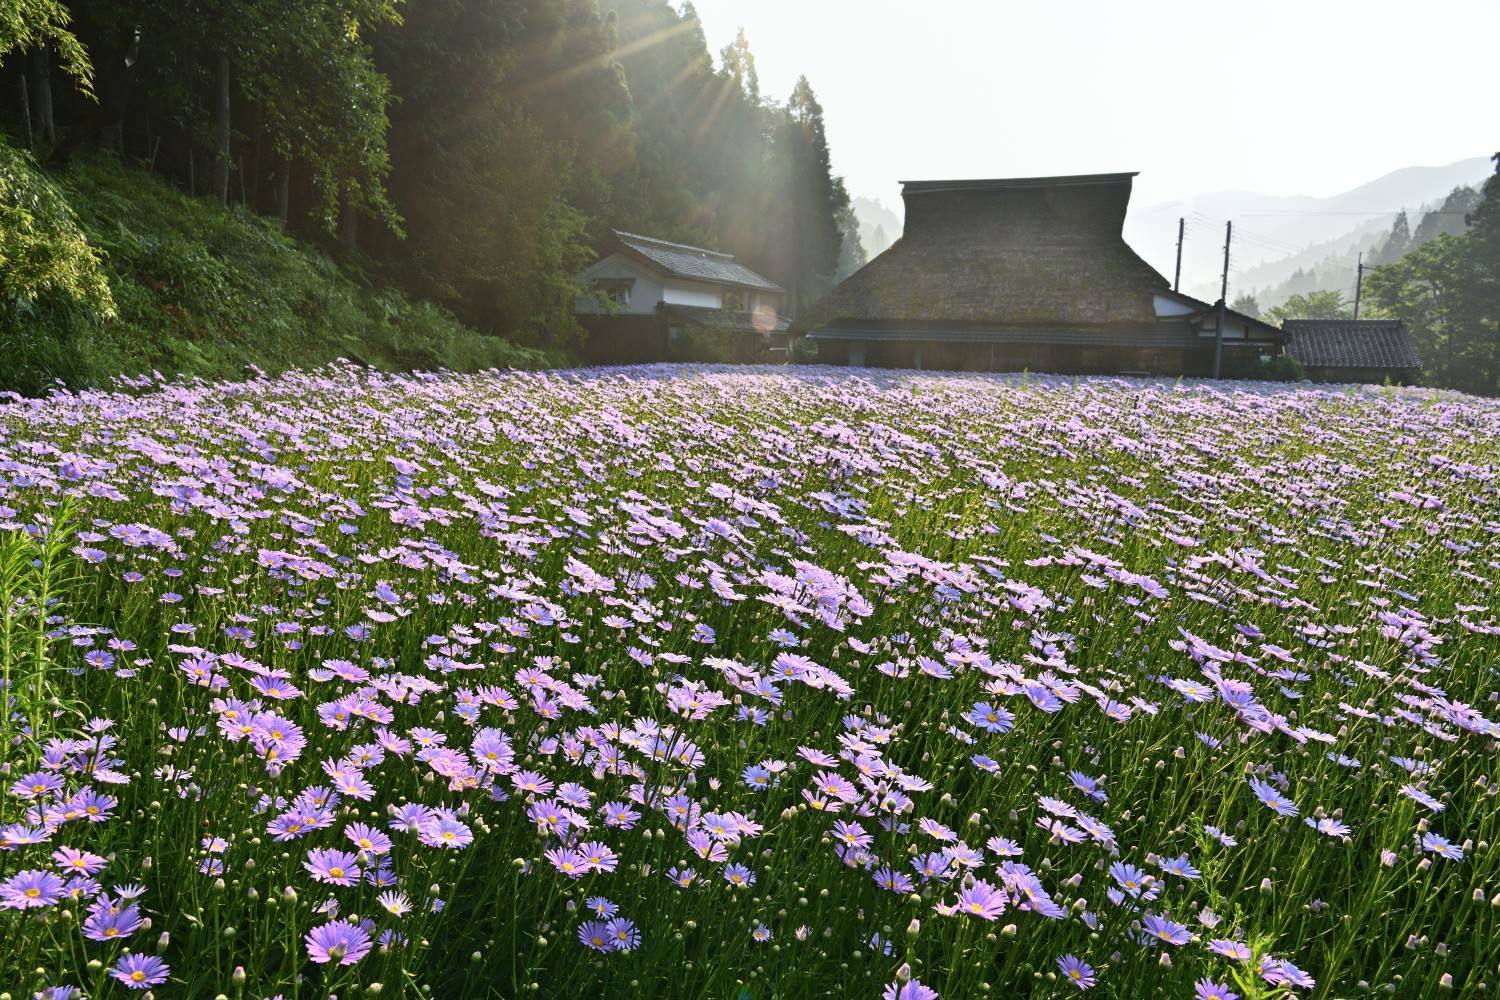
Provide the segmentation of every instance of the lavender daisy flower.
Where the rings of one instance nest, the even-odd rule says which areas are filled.
[[[96,941],[106,941],[120,939],[130,936],[144,925],[138,906],[133,904],[120,908],[96,904],[82,925],[85,938]],[[107,903],[107,898],[101,898],[100,903]]]
[[[1187,927],[1173,921],[1169,918],[1152,914],[1147,914],[1142,921],[1142,928],[1145,933],[1167,944],[1178,946],[1186,944],[1191,940],[1191,934]]]
[[[1214,939],[1209,942],[1209,950],[1215,953],[1231,959],[1243,962],[1251,960],[1252,954],[1251,949],[1243,942],[1227,939]]]
[[[123,956],[110,970],[111,976],[131,989],[145,989],[161,984],[167,980],[170,970],[169,966],[158,957],[131,953]]]
[[[755,884],[756,878],[753,872],[747,867],[738,863],[732,863],[724,869],[724,878],[729,884],[736,887],[748,887]]]
[[[364,923],[357,924],[347,920],[339,920],[322,925],[305,934],[305,941],[310,961],[320,964],[335,963],[341,965],[353,965],[368,954],[372,947],[370,932],[371,927]]]
[[[1462,847],[1437,834],[1431,832],[1422,834],[1420,843],[1423,851],[1436,854],[1448,860],[1459,861],[1464,860],[1464,851]],[[4,887],[0,887],[2,893]]]
[[[914,979],[904,983],[899,981],[888,984],[882,995],[882,1000],[937,1000],[939,993],[923,984],[918,980]]]
[[[1262,804],[1283,816],[1294,817],[1299,814],[1298,807],[1288,798],[1284,796],[1273,786],[1257,778],[1251,778],[1249,782],[1252,789],[1257,798]]]
[[[1159,865],[1163,871],[1190,880],[1198,880],[1202,874],[1191,864],[1188,855],[1184,854],[1176,858],[1160,860]]]
[[[607,923],[601,920],[592,920],[584,923],[578,928],[577,935],[583,945],[596,951],[605,952],[614,950],[614,941],[610,934]]]
[[[1066,954],[1056,959],[1056,963],[1064,976],[1066,981],[1083,991],[1095,985],[1096,980],[1093,968],[1072,954]]]
[[[356,884],[360,879],[361,871],[354,853],[330,849],[314,849],[309,852],[303,867],[318,881],[333,885],[348,886]]]
[[[43,870],[23,870],[0,884],[0,908],[25,909],[50,907],[63,898],[66,883],[54,873]]]
[[[640,933],[632,921],[623,917],[617,917],[610,920],[607,929],[614,942],[614,949],[621,952],[630,952],[639,946],[641,938]]]
[[[977,880],[961,890],[957,902],[957,910],[987,921],[992,921],[1005,912],[1008,902],[1006,894],[995,886],[983,880]]]

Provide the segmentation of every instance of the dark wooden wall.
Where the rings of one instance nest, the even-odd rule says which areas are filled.
[[[578,316],[579,324],[584,328],[586,336],[580,352],[584,363],[595,365],[650,363],[665,360],[668,356],[668,326],[665,317],[658,315],[621,315],[617,316]]]
[[[1211,349],[1084,347],[1031,344],[1007,344],[876,341],[865,344],[864,363],[868,367],[911,368],[952,371],[1022,371],[1065,374],[1099,374],[1142,373],[1168,376],[1209,374],[1212,363]],[[818,363],[848,365],[851,342],[838,340],[818,340]]]

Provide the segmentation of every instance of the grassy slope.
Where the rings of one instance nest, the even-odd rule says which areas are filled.
[[[58,378],[72,386],[103,385],[116,375],[156,372],[217,378],[241,376],[248,364],[272,372],[350,357],[385,369],[436,368],[538,367],[548,361],[543,355],[469,329],[438,308],[393,291],[371,288],[318,250],[289,237],[273,222],[241,210],[225,212],[207,200],[188,197],[158,178],[101,154],[81,159],[66,175],[41,176],[34,163],[0,141],[0,153],[20,186],[53,184],[60,189],[84,235],[102,254],[117,315],[106,320],[88,303],[54,295],[29,298],[8,295],[0,303],[0,389],[39,393]]]

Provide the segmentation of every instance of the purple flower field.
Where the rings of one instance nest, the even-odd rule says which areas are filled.
[[[1500,987],[1500,447],[1500,403],[1434,391],[741,368],[654,367],[576,372],[395,376],[338,368],[236,384],[158,384],[0,403],[0,995],[11,997],[882,997],[1235,997],[1484,996]]]

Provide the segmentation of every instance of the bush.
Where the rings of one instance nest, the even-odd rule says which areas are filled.
[[[684,362],[719,363],[762,363],[784,360],[784,355],[772,353],[769,348],[769,340],[757,334],[686,326],[670,340],[668,351],[669,360]]]
[[[107,272],[98,250],[90,244],[62,190],[42,173],[30,155],[0,142],[0,357],[6,359],[0,369],[0,387],[37,391],[57,377],[76,379],[79,373],[75,360],[81,334],[93,324],[116,315],[116,308]]]
[[[1303,381],[1306,377],[1306,373],[1298,361],[1287,354],[1263,360],[1256,350],[1229,348],[1224,351],[1221,360],[1221,373],[1223,378],[1272,381]]]

